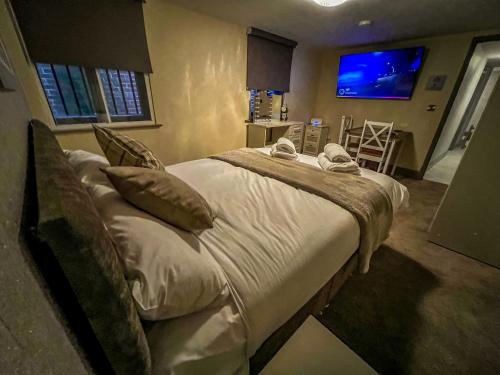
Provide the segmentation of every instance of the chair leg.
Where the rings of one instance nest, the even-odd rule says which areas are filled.
[[[395,140],[392,140],[390,146],[388,154],[386,158],[386,159],[383,171],[384,174],[387,174],[387,170],[391,161],[395,146],[396,142]]]

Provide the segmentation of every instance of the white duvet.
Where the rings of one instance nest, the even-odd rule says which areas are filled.
[[[216,213],[214,228],[201,233],[197,238],[203,250],[211,254],[224,271],[231,288],[233,299],[220,308],[200,312],[146,326],[146,333],[150,344],[153,361],[153,373],[166,374],[216,373],[221,374],[246,371],[248,359],[271,334],[292,316],[341,268],[358,247],[359,237],[359,226],[352,214],[327,200],[274,180],[217,160],[203,159],[166,167],[167,171],[179,177],[198,191],[208,202]],[[395,210],[408,202],[408,190],[390,177],[363,169],[362,175],[382,185],[391,197]],[[300,154],[300,161],[314,164],[314,160]],[[165,238],[172,236],[170,232],[165,234]],[[162,230],[170,231],[165,225]]]
[[[361,172],[361,176],[369,179],[381,185],[389,194],[389,196],[393,205],[394,213],[398,210],[409,206],[409,193],[407,188],[403,185],[399,183],[391,177],[382,173],[378,173],[370,169],[360,168]],[[308,164],[317,168],[321,168],[317,157],[307,155],[299,154],[297,161],[306,164]],[[263,153],[270,155],[271,148],[258,148],[257,150]]]

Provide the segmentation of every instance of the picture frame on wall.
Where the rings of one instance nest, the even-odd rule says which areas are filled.
[[[8,56],[3,40],[0,35],[0,91],[15,91],[15,74]]]

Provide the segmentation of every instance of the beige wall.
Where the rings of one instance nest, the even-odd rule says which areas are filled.
[[[315,116],[324,118],[331,126],[331,139],[337,139],[342,114],[353,114],[357,125],[361,125],[365,118],[384,121],[395,121],[396,128],[412,132],[413,138],[406,146],[401,165],[409,169],[419,170],[423,163],[464,60],[474,33],[463,34],[378,45],[346,50],[328,50],[323,52],[301,45],[294,52],[291,81],[291,92],[286,95],[290,119],[306,121]],[[154,74],[150,77],[157,122],[164,126],[153,129],[129,129],[122,132],[137,138],[150,147],[167,164],[193,159],[245,145],[245,128],[243,124],[248,114],[248,94],[245,89],[246,77],[246,31],[244,27],[192,12],[160,0],[150,0],[144,5],[145,23]],[[429,50],[412,101],[391,101],[335,98],[339,55],[382,48],[394,48],[424,44]],[[8,23],[5,40],[33,116],[52,123],[50,111],[32,65],[27,63],[8,17],[1,17],[2,22]],[[58,134],[58,138],[65,148],[80,148],[95,152],[101,152],[91,131]],[[429,75],[446,74],[448,78],[444,90],[438,92],[424,90]],[[438,105],[435,112],[425,111],[428,104]],[[0,2],[0,12],[6,13],[4,2]]]
[[[122,132],[140,140],[152,149],[167,164],[198,158],[215,153],[244,146],[246,135],[244,122],[248,115],[248,95],[246,91],[246,28],[182,9],[161,0],[149,0],[144,6],[145,22],[150,54],[154,72],[150,77],[157,122],[164,125],[160,128],[127,130]],[[316,51],[300,45],[294,54],[291,83],[291,91],[286,100],[290,107],[290,118],[304,120],[309,118],[313,110],[319,60],[320,56]],[[52,122],[49,108],[37,79],[33,66],[27,64],[13,31],[7,41],[8,49],[13,51],[15,65],[34,116],[48,122]],[[58,138],[64,148],[80,148],[95,152],[101,152],[91,131],[58,134]],[[0,11],[4,11],[4,2],[0,2]]]
[[[321,52],[317,50],[307,48],[299,45],[294,52],[290,86],[290,93],[285,94],[285,101],[289,108],[289,119],[295,121],[300,121],[309,122],[314,115],[315,105],[318,92],[319,82],[321,70]]]
[[[413,40],[388,44],[367,46],[360,48],[345,50],[330,50],[324,53],[322,61],[322,69],[314,115],[324,118],[331,127],[331,133],[332,139],[337,139],[342,115],[354,115],[355,126],[361,126],[365,119],[384,121],[394,121],[396,129],[412,132],[413,136],[411,141],[406,145],[400,166],[417,171],[422,167],[433,138],[468,51],[472,39],[476,34],[468,33],[449,36]],[[337,77],[340,56],[344,54],[371,51],[375,49],[385,49],[416,46],[424,45],[429,51],[424,63],[412,100],[408,101],[352,99],[341,99],[336,97]],[[448,78],[443,91],[426,91],[425,86],[430,75],[447,74]],[[434,112],[426,112],[426,106],[433,103],[438,109]]]

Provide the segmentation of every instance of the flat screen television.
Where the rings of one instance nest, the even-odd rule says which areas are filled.
[[[407,100],[411,99],[418,74],[422,66],[425,47],[416,47],[410,48],[390,50],[341,56],[339,70],[337,88],[337,97],[348,98],[391,99]]]

